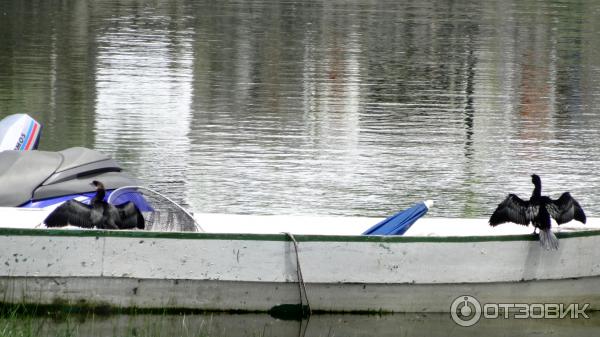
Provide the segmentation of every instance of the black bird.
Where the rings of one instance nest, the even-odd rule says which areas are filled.
[[[507,198],[500,204],[491,216],[489,222],[492,227],[507,222],[511,222],[527,226],[530,222],[535,227],[539,229],[539,234],[540,244],[546,249],[558,249],[558,240],[551,230],[551,217],[554,218],[558,225],[574,220],[586,223],[586,216],[583,210],[577,201],[567,192],[563,193],[558,200],[554,200],[547,196],[542,196],[541,191],[541,178],[533,173],[532,177],[532,182],[535,186],[531,197],[528,201],[524,201],[514,194],[509,194]]]
[[[67,201],[52,211],[44,221],[47,227],[61,227],[71,225],[86,228],[113,229],[133,229],[131,228],[145,229],[145,224],[144,219],[139,209],[130,201],[116,206],[107,203],[104,199],[106,193],[103,183],[94,180],[91,184],[96,187],[96,193],[89,205],[83,203],[75,200],[71,200]]]

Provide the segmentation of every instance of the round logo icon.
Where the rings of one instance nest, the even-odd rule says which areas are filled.
[[[458,297],[452,302],[450,310],[453,321],[459,325],[464,327],[468,327],[474,325],[480,320],[481,316],[481,305],[479,301],[473,297],[468,295],[463,295]]]

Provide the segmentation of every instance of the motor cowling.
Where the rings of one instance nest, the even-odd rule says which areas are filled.
[[[14,114],[6,117],[0,121],[0,151],[9,150],[34,150],[38,147],[41,134],[41,124],[28,115],[26,114]]]

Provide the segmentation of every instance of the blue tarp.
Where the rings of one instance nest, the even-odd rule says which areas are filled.
[[[363,235],[402,235],[421,217],[427,213],[428,207],[425,202],[420,202],[412,207],[399,212],[380,222],[373,226],[363,233]]]

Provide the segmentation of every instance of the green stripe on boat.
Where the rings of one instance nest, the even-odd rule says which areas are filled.
[[[291,241],[285,234],[258,234],[236,233],[204,233],[170,232],[126,231],[84,230],[45,229],[0,228],[0,236],[45,236],[68,237],[106,237],[172,239],[189,240],[240,240],[263,241]],[[450,243],[459,242],[518,241],[538,241],[537,235],[527,234],[517,235],[479,236],[367,236],[359,235],[355,236],[343,235],[294,235],[297,241],[304,242],[406,242],[446,242]],[[566,238],[587,237],[600,235],[600,230],[578,231],[557,233],[557,238]]]

